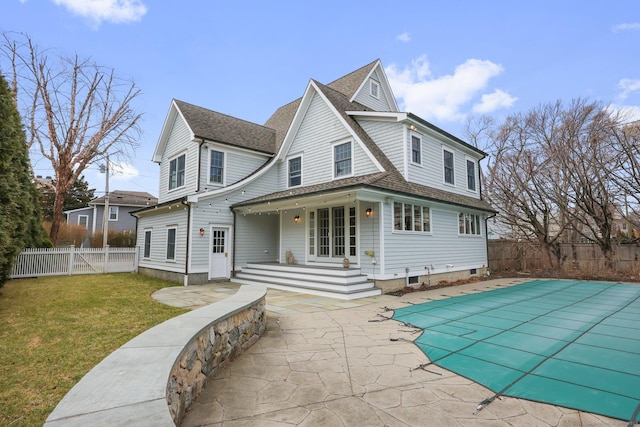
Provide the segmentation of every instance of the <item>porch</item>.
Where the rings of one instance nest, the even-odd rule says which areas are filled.
[[[290,264],[285,264],[274,262],[262,262],[260,263],[248,263],[238,271],[232,281],[236,283],[249,285],[262,284],[270,288],[346,300],[351,300],[373,296],[381,295],[381,289],[375,287],[374,282],[370,281],[366,275],[362,274],[360,268],[351,268]]]

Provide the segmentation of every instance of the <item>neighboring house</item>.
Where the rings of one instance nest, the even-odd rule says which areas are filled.
[[[130,232],[135,233],[136,229],[136,218],[130,215],[131,212],[141,208],[158,204],[158,199],[147,192],[141,192],[116,190],[109,193],[108,203],[109,207],[108,216],[109,224],[108,231],[125,232]],[[102,233],[104,221],[105,196],[91,200],[88,207],[65,211],[68,224],[78,224],[86,227],[90,235],[97,233]]]
[[[462,278],[482,274],[487,266],[486,219],[496,212],[481,197],[479,162],[486,154],[413,114],[399,111],[381,62],[377,60],[327,85],[310,80],[301,98],[279,108],[263,126],[173,99],[152,160],[160,165],[159,205],[133,212],[138,219],[137,243],[143,247],[139,271],[192,285],[226,277],[242,283],[264,282],[271,286],[349,299],[373,294],[414,283]]]

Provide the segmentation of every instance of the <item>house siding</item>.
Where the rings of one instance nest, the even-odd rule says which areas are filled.
[[[286,262],[286,252],[289,250],[294,257],[296,264],[304,264],[306,261],[306,234],[305,211],[301,209],[293,209],[281,213],[281,237],[280,262]],[[295,223],[294,218],[297,214],[301,219],[300,223]]]
[[[298,131],[288,153],[303,153],[303,161],[302,178],[304,186],[313,185],[333,180],[333,166],[331,162],[333,158],[333,143],[352,140],[352,150],[354,175],[365,175],[371,173],[378,172],[377,168],[362,148],[356,142],[346,128],[325,103],[320,96],[315,94],[311,102],[308,111]],[[287,169],[286,161],[279,164],[279,184],[281,189],[287,189],[286,173]],[[322,161],[313,161],[317,159]]]
[[[182,197],[195,192],[197,183],[197,169],[198,150],[199,144],[191,140],[191,133],[184,120],[177,115],[173,124],[167,144],[162,156],[160,167],[159,180],[159,192],[158,203],[162,203]],[[178,188],[169,191],[169,168],[171,160],[182,153],[186,153],[185,164],[185,186]]]
[[[358,233],[359,243],[358,247],[359,263],[362,273],[375,275],[380,272],[381,265],[380,264],[380,242],[380,203],[361,202],[359,205],[358,214],[359,221],[358,224]],[[372,217],[366,217],[366,208],[372,208],[374,212]],[[373,251],[373,255],[369,254]]]
[[[246,266],[248,262],[274,262],[278,261],[278,255],[279,217],[275,215],[261,215],[236,215],[236,233],[235,240],[236,248],[235,263],[236,269]]]
[[[446,143],[442,140],[438,139],[427,133],[423,133],[419,132],[415,132],[422,137],[422,165],[418,165],[411,163],[411,150],[407,148],[406,152],[408,168],[408,181],[454,193],[472,197],[479,198],[478,171],[477,161],[479,160],[479,155],[469,150],[464,150],[454,144]],[[443,147],[454,153],[454,185],[448,184],[444,182]],[[467,158],[476,162],[476,191],[467,190],[466,163]],[[410,147],[411,132],[407,132],[405,143],[406,147]]]
[[[458,236],[458,214],[460,210],[440,205],[430,205],[416,201],[402,200],[395,200],[427,206],[431,206],[431,234],[415,232],[393,232],[393,202],[384,204],[384,213],[385,269],[384,274],[396,274],[404,278],[407,267],[412,275],[421,274],[426,274],[428,267],[433,274],[487,266],[486,235],[484,220],[481,220],[482,235],[478,236]]]
[[[382,83],[377,71],[374,71],[371,76],[355,95],[354,100],[355,101],[376,111],[393,111],[383,89]],[[379,86],[379,98],[373,97],[370,93],[370,81],[373,80],[377,82]]]
[[[361,126],[384,153],[385,155],[404,176],[405,173],[405,150],[402,142],[404,133],[405,125],[400,123],[368,120],[357,120]]]
[[[226,186],[233,184],[247,177],[264,164],[270,158],[266,156],[254,155],[237,151],[231,150],[223,145],[213,144],[206,144],[201,148],[200,155],[200,168],[201,172],[200,183],[200,192],[211,190],[224,186],[213,183],[209,183],[210,163],[210,152],[212,149],[218,151],[223,152],[225,157],[224,184]]]
[[[166,270],[176,272],[184,272],[186,256],[185,250],[187,235],[187,211],[186,207],[179,205],[170,211],[157,215],[148,215],[138,219],[137,241],[143,254],[144,236],[145,231],[151,230],[151,249],[149,258],[141,258],[139,264],[140,267]],[[176,243],[175,260],[170,261],[166,260],[167,240],[167,229],[176,226]]]

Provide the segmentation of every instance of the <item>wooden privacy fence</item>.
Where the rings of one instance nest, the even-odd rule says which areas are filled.
[[[505,271],[528,271],[552,268],[546,251],[538,244],[527,242],[517,242],[498,240],[496,241],[489,241],[488,248],[489,265],[491,270],[496,272]],[[561,243],[562,270],[580,270],[587,271],[602,270],[606,268],[605,259],[599,246],[587,243]],[[614,246],[612,253],[613,271],[624,274],[636,274],[640,272],[640,245],[632,244]]]
[[[71,246],[63,248],[36,248],[26,249],[17,256],[10,278],[17,278],[62,275],[131,272],[137,271],[138,263],[138,247],[127,248],[77,248]]]

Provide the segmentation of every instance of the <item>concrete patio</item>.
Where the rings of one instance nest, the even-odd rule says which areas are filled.
[[[473,293],[521,283],[521,279],[499,279],[408,294],[400,297],[385,295],[352,301],[342,301],[269,289],[267,296],[268,323],[266,332],[255,345],[209,382],[185,418],[183,426],[521,426],[627,426],[626,422],[574,410],[513,398],[498,399],[476,414],[477,403],[493,395],[490,390],[434,365],[421,369],[420,365],[427,362],[426,356],[411,342],[420,333],[389,318],[394,308],[467,293]],[[234,293],[238,286],[231,282],[198,286],[167,288],[153,294],[153,298],[170,305],[196,307],[222,299]]]

